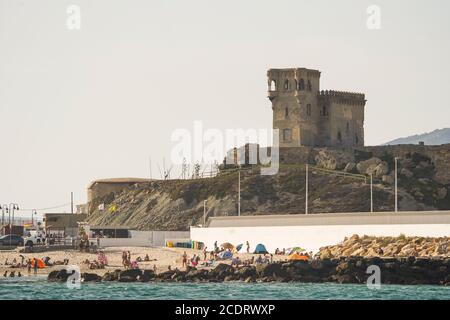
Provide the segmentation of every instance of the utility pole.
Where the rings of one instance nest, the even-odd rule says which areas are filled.
[[[150,181],[152,178],[152,167],[151,158],[149,155],[149,167]]]
[[[74,211],[73,208],[74,210],[73,205],[73,192],[71,192],[71,214],[75,213],[74,212]]]
[[[306,171],[305,188],[306,193],[305,196],[305,214],[308,214],[308,168],[309,170],[308,165],[307,163],[305,167]]]
[[[238,176],[238,216],[240,216],[241,210],[241,201],[240,190],[241,178],[240,169],[239,167]]]
[[[398,157],[395,157],[395,212],[398,212]]]
[[[373,212],[373,174],[370,174],[370,196],[371,208],[371,212]]]

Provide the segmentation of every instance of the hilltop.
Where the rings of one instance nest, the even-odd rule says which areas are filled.
[[[88,221],[93,225],[123,225],[140,230],[188,230],[191,225],[203,224],[203,202],[207,199],[207,217],[237,214],[238,174],[237,169],[229,169],[220,173],[217,177],[191,180],[152,181],[148,183],[134,185],[120,191],[95,199],[93,205],[105,204],[105,209],[113,205],[118,209],[111,213],[106,209],[101,211],[97,209],[89,216]],[[370,186],[368,180],[364,181],[364,175],[374,174],[374,211],[390,211],[394,210],[393,163],[393,156],[385,151],[382,157],[369,156],[356,162],[345,162],[338,152],[322,149],[317,152],[309,177],[309,213],[345,212],[370,212]],[[305,212],[305,164],[282,164],[278,174],[271,176],[262,176],[258,166],[247,166],[241,172],[241,215],[276,214],[296,214]],[[431,158],[424,154],[412,153],[399,160],[399,210],[434,210],[450,208],[450,184],[448,162]],[[435,151],[448,155],[448,149]],[[343,176],[343,174],[356,174],[359,176]]]
[[[450,128],[446,128],[442,129],[438,129],[428,133],[419,134],[401,138],[396,139],[388,142],[383,145],[412,144],[418,144],[419,142],[423,142],[427,145],[439,145],[446,144],[450,143]]]

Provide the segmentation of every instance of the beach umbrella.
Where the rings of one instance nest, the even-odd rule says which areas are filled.
[[[45,263],[40,259],[34,258],[31,262],[32,267],[34,268],[35,263],[37,263],[37,267],[40,269],[46,268],[45,267]]]
[[[222,244],[221,243],[221,247],[225,249],[233,250],[234,248],[234,247],[231,243],[227,242]]]
[[[243,245],[244,244],[238,244],[236,247],[236,252],[238,252],[242,249]]]

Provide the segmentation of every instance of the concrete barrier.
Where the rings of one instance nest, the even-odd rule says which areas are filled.
[[[212,248],[215,241],[219,244],[229,242],[236,245],[241,243],[245,245],[242,250],[246,250],[245,242],[249,241],[252,252],[258,243],[264,244],[269,252],[274,252],[276,248],[302,247],[308,251],[317,252],[320,247],[337,244],[345,238],[354,234],[376,236],[398,236],[402,234],[409,236],[437,237],[450,236],[450,211],[445,212],[371,213],[350,214],[290,215],[253,216],[221,218],[211,219],[210,225],[215,227],[199,228],[191,227],[191,240],[204,242],[208,248]]]

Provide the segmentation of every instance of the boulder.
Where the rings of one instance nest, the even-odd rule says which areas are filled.
[[[112,272],[108,272],[103,275],[102,280],[103,281],[107,282],[110,281],[117,281],[119,277],[119,273],[122,271],[119,269],[116,270]]]
[[[256,277],[256,268],[252,266],[244,266],[246,267],[242,267],[235,271],[240,280],[244,280],[248,278],[249,277]]]
[[[234,268],[230,265],[223,263],[221,263],[219,264],[210,272],[218,274],[223,273],[227,273],[227,274],[231,273],[231,275],[234,271]]]
[[[383,175],[387,175],[389,172],[389,168],[387,163],[378,158],[374,157],[367,160],[359,162],[356,166],[359,173],[368,175],[372,174],[374,177],[378,178],[382,178]]]
[[[270,263],[272,264],[268,264],[258,265],[256,269],[256,270],[260,278],[267,277],[271,277],[275,278],[282,277],[286,277],[287,273],[286,272],[282,267],[282,264],[278,263]]]
[[[51,271],[48,275],[47,280],[50,282],[67,282],[68,277],[74,274],[76,272],[74,271],[70,273],[65,269],[63,269],[59,270]]]
[[[316,166],[326,169],[333,170],[341,170],[345,168],[348,163],[352,161],[351,156],[347,153],[342,151],[336,150],[324,149],[320,149],[314,158]]]
[[[148,282],[154,279],[156,275],[154,271],[152,270],[144,270],[141,276],[140,275],[138,280],[142,282]]]
[[[94,273],[83,273],[82,272],[81,277],[84,282],[100,282],[102,279],[102,277]]]
[[[142,276],[142,271],[138,269],[132,269],[128,270],[120,271],[119,275],[118,276],[118,281],[121,282],[135,282],[139,279],[137,278]]]

